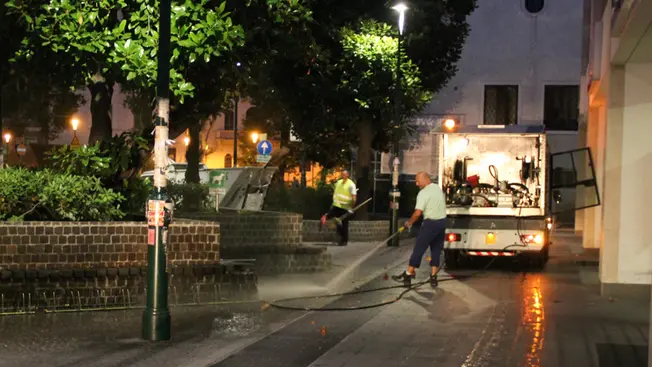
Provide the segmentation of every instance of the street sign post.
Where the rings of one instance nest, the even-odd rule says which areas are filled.
[[[269,156],[271,153],[273,149],[271,142],[267,140],[261,140],[257,145],[257,151],[259,155],[265,156]]]
[[[19,144],[16,146],[16,150],[17,156],[18,154],[21,158],[24,156],[25,156],[27,150],[25,145],[23,144]]]
[[[256,162],[259,163],[268,163],[271,159],[271,155],[264,155],[258,154],[256,157]]]

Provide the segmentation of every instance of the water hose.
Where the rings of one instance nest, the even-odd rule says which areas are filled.
[[[305,296],[281,299],[269,302],[264,302],[262,309],[265,310],[271,307],[284,310],[303,311],[346,311],[370,309],[389,305],[397,302],[407,293],[429,283],[431,279],[427,279],[410,285],[406,288],[404,284],[398,285],[351,291],[347,292],[319,295],[317,296]],[[311,300],[330,298],[361,294],[393,289],[399,288],[405,288],[405,289],[401,292],[393,299],[383,302],[364,305],[345,307],[312,307],[292,306],[281,304],[286,302],[304,300]],[[486,272],[490,266],[494,263],[497,257],[494,257],[486,266],[471,274],[465,275],[450,275],[446,278],[442,279],[438,279],[438,282],[467,279],[475,277],[482,273]],[[378,244],[380,245],[386,243],[406,229],[402,226],[398,231],[383,241]],[[524,245],[514,244],[504,247],[501,252],[513,247],[528,247]],[[438,269],[436,275],[438,274],[445,265],[445,259]]]

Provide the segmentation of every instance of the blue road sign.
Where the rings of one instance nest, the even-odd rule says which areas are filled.
[[[271,154],[272,150],[272,145],[270,141],[266,140],[261,140],[257,145],[257,150],[259,154],[264,156],[267,155]]]

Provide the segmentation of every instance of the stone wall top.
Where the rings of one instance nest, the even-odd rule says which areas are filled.
[[[0,226],[0,269],[21,269],[96,268],[145,267],[147,250],[147,227],[145,222],[2,222]],[[218,264],[220,257],[219,243],[220,239],[220,225],[212,222],[186,221],[176,221],[170,226],[167,250],[169,265]]]
[[[262,245],[273,246],[288,246],[295,247],[301,245],[302,219],[301,214],[280,212],[248,211],[222,210],[217,213],[188,213],[178,214],[180,218],[198,219],[219,222],[221,230],[221,246],[225,249],[231,246],[258,246]]]

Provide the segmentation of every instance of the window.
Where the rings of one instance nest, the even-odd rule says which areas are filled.
[[[546,85],[544,91],[544,124],[548,130],[577,131],[578,127],[579,103],[579,85]]]
[[[525,7],[528,12],[534,14],[538,13],[543,9],[544,5],[544,0],[525,0]]]
[[[233,164],[232,159],[232,155],[230,154],[226,154],[224,160],[224,168],[232,168]]]
[[[228,110],[224,112],[224,130],[234,130],[234,113],[232,110]]]
[[[486,85],[484,95],[484,124],[495,125],[511,125],[517,123],[518,109],[518,85]]]

